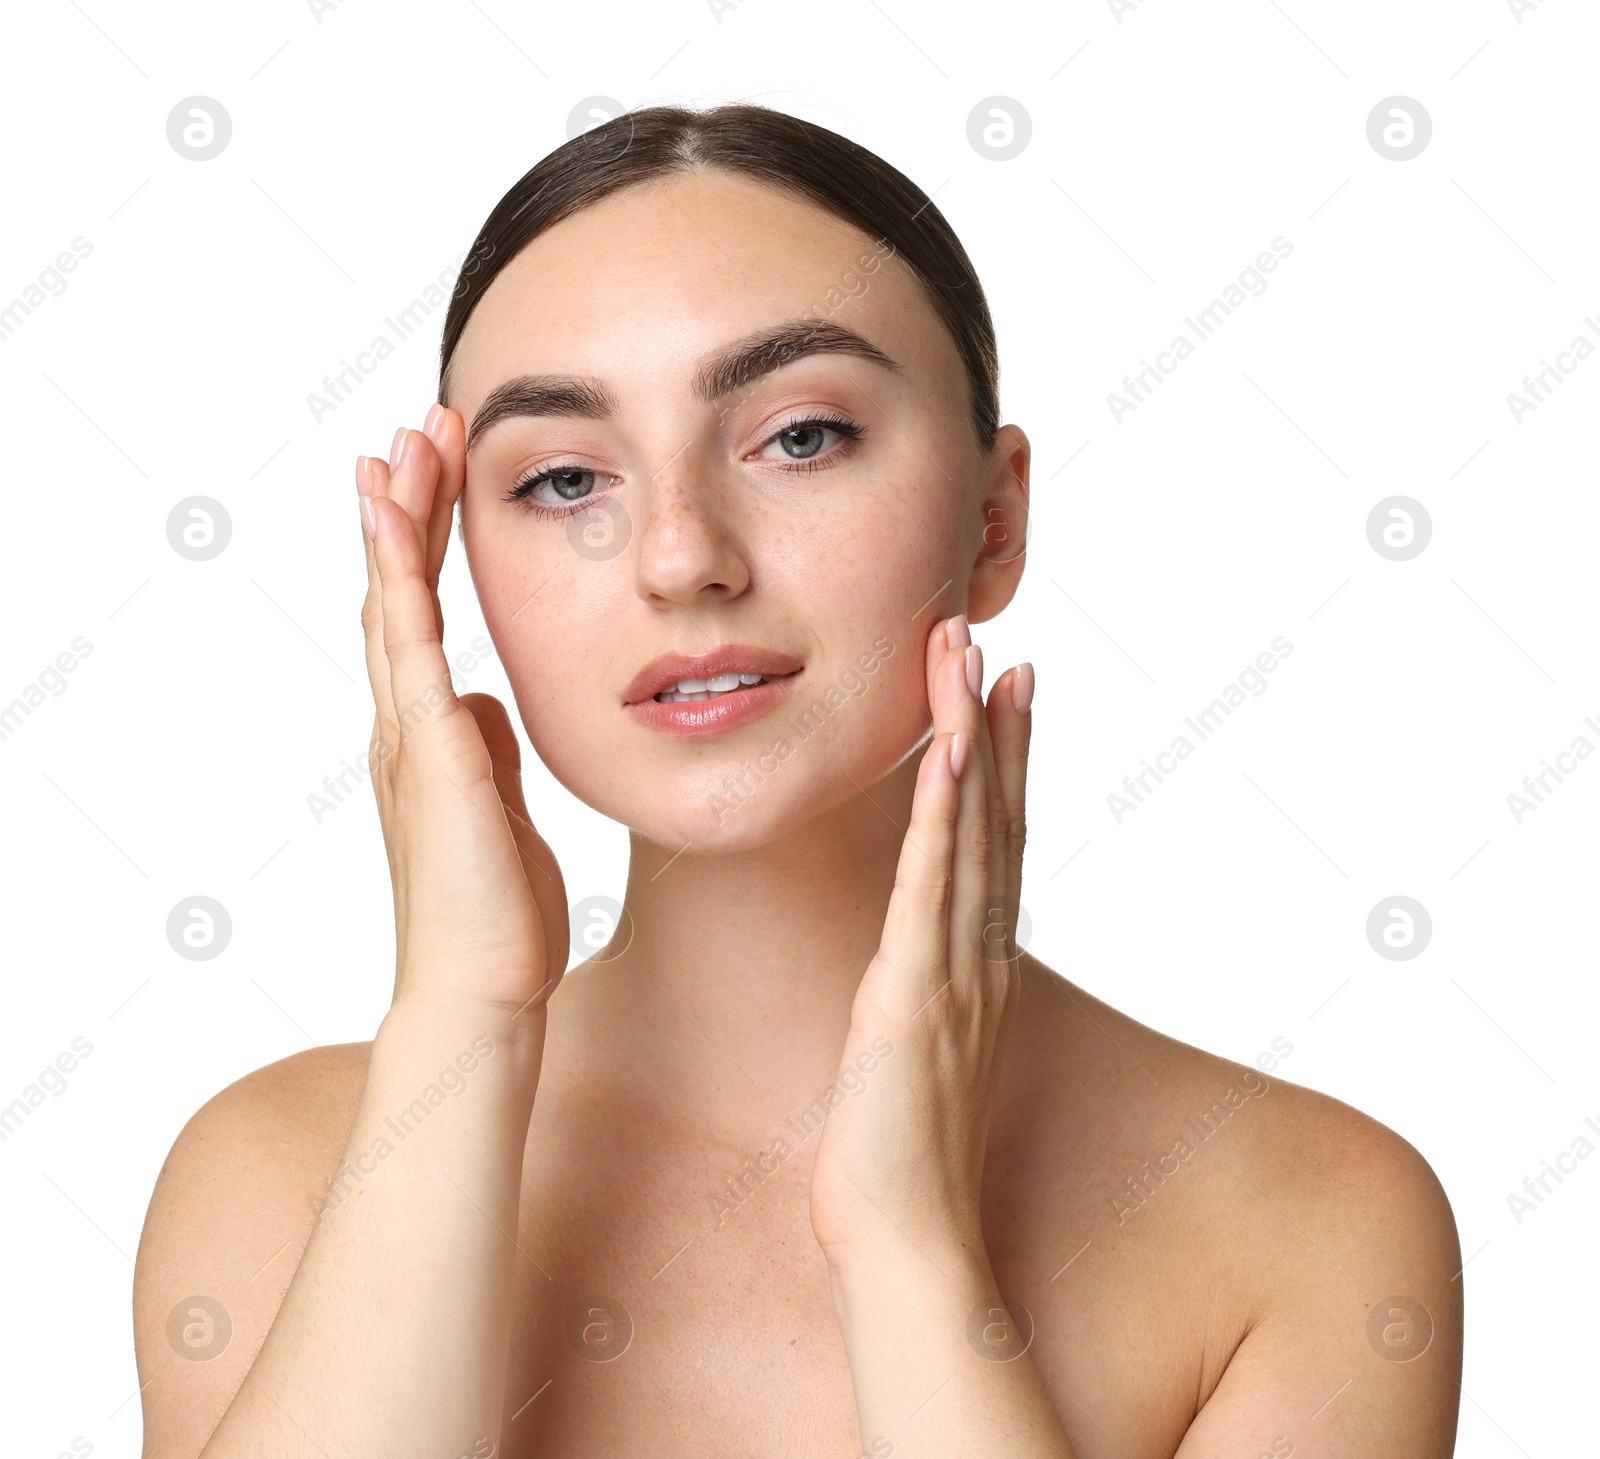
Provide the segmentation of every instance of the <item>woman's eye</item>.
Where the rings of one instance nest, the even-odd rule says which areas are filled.
[[[522,481],[512,490],[511,499],[518,501],[532,500],[548,506],[561,506],[582,500],[594,490],[599,472],[575,468],[558,468],[541,472]]]
[[[807,462],[832,450],[842,441],[857,439],[861,433],[860,428],[844,420],[811,420],[795,422],[778,433],[759,453],[765,459]]]

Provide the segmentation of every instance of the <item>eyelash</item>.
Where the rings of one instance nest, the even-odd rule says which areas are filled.
[[[849,455],[865,434],[865,427],[841,416],[797,416],[762,443],[763,450],[780,436],[799,429],[818,426],[833,430],[842,437],[840,443],[825,457],[813,457],[789,463],[780,463],[780,469],[806,472],[825,469],[838,459]]]
[[[810,427],[822,427],[835,431],[842,439],[826,457],[814,457],[787,463],[778,463],[781,471],[808,472],[826,468],[851,452],[865,434],[866,428],[842,416],[801,415],[794,418],[761,443],[761,450],[789,432]],[[505,500],[535,515],[550,518],[563,518],[583,509],[592,499],[593,494],[574,501],[565,508],[536,500],[530,495],[540,483],[561,475],[586,472],[587,468],[569,464],[558,464],[546,467],[519,480],[505,495]]]

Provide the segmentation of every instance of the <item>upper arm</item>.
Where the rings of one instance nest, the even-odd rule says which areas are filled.
[[[313,1231],[328,1177],[337,1164],[362,1091],[365,1045],[352,1045],[298,1055],[256,1072],[221,1092],[194,1115],[177,1138],[156,1182],[139,1247],[133,1302],[135,1348],[143,1403],[145,1459],[192,1459],[200,1453],[249,1372]]]
[[[1308,1125],[1296,1120],[1298,1141],[1261,1165],[1241,1192],[1240,1217],[1255,1227],[1271,1251],[1259,1315],[1176,1452],[1175,1459],[1207,1459],[1219,1454],[1375,1459],[1397,1453],[1416,1459],[1448,1459],[1454,1447],[1462,1353],[1462,1267],[1453,1215],[1436,1175],[1417,1151],[1392,1131],[1333,1101],[1308,1096],[1317,1115]]]

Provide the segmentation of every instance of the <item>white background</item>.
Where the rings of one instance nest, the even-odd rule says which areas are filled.
[[[1039,669],[1027,885],[1035,954],[1162,1031],[1246,1063],[1284,1037],[1283,1077],[1338,1096],[1405,1134],[1443,1178],[1461,1228],[1468,1323],[1460,1454],[1546,1456],[1590,1450],[1600,1159],[1585,1160],[1519,1225],[1506,1198],[1597,1119],[1594,887],[1598,756],[1516,823],[1506,797],[1600,716],[1593,648],[1597,357],[1518,423],[1505,397],[1599,317],[1593,83],[1600,21],[1581,0],[1508,1],[1148,0],[1137,6],[746,0],[717,19],[705,0],[571,6],[347,0],[318,19],[302,0],[233,6],[53,1],[8,12],[0,112],[9,141],[0,307],[81,236],[93,252],[0,346],[8,435],[0,705],[19,695],[80,634],[93,652],[0,746],[6,998],[0,1032],[0,1104],[80,1035],[94,1052],[1,1146],[6,1452],[45,1459],[83,1435],[102,1456],[139,1451],[130,1316],[131,1259],[159,1164],[185,1119],[223,1085],[310,1044],[369,1039],[387,1004],[393,934],[386,866],[369,789],[315,823],[306,796],[365,748],[372,720],[357,616],[365,583],[351,467],[432,402],[441,312],[317,424],[306,398],[463,252],[498,197],[564,137],[575,103],[756,99],[846,133],[934,192],[985,279],[1001,340],[1003,410],[1035,443],[1034,534],[1019,600],[977,635],[992,667],[1031,657]],[[527,791],[575,897],[621,893],[626,837],[532,767]],[[1106,799],[1279,634],[1294,652],[1214,737],[1119,825]],[[1106,397],[1279,235],[1294,253],[1139,409],[1115,422]],[[214,962],[183,961],[165,938],[168,911],[198,893],[229,909],[233,940]],[[193,494],[224,503],[234,536],[219,558],[191,563],[167,545],[168,512]],[[1412,961],[1384,960],[1366,942],[1368,911],[1398,893],[1429,909],[1433,939]],[[1367,542],[1368,512],[1394,494],[1425,504],[1433,538],[1411,561],[1388,561]],[[1421,101],[1434,123],[1428,148],[1398,163],[1368,144],[1367,114],[1395,94]],[[234,134],[218,158],[195,163],[167,142],[168,113],[194,94],[222,103]],[[986,159],[967,142],[968,113],[996,94],[1026,108],[1033,139],[1012,161]],[[441,585],[452,656],[484,630],[457,547]],[[469,686],[510,697],[495,662]]]

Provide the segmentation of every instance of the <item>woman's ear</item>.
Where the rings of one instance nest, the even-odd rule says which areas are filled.
[[[1029,508],[1029,471],[1032,449],[1024,432],[1012,423],[1000,427],[993,447],[984,460],[985,492],[977,508],[972,572],[967,597],[967,616],[970,623],[979,623],[997,616],[1010,602],[1021,579],[1031,527]]]

